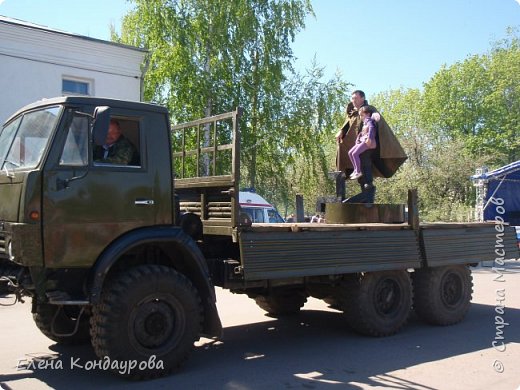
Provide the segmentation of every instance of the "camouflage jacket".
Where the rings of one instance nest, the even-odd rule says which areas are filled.
[[[108,154],[104,158],[106,150],[104,146],[96,146],[94,150],[94,161],[98,162],[116,164],[123,165],[127,165],[131,163],[133,159],[136,152],[135,148],[131,142],[122,135],[121,135],[117,141],[108,148]]]

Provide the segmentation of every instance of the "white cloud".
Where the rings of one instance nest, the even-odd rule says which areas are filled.
[[[0,6],[4,1],[6,0],[0,0]],[[519,1],[520,1],[520,0],[516,0]]]
[[[515,0],[519,5],[520,5],[520,0]],[[2,1],[4,0],[0,0],[1,1]],[[1,2],[0,3],[1,5]]]

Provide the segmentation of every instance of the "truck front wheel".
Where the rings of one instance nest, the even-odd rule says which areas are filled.
[[[471,273],[467,266],[461,265],[448,266],[418,269],[413,275],[413,282],[415,294],[414,301],[414,309],[419,318],[428,323],[438,325],[450,325],[460,322],[465,316],[469,308],[472,295],[472,278]]]
[[[404,325],[408,318],[412,302],[412,288],[410,278],[407,272],[403,271],[389,271],[373,272],[362,274],[355,280],[349,282],[346,286],[344,299],[342,305],[349,325],[356,331],[362,334],[379,337],[391,335],[398,332]]]
[[[142,265],[128,270],[119,274],[109,282],[103,291],[100,304],[94,306],[91,326],[92,344],[98,357],[108,359],[111,363],[110,368],[116,374],[134,379],[148,379],[167,375],[180,366],[187,358],[199,336],[203,319],[203,311],[199,294],[189,279],[171,268],[157,265]],[[121,371],[120,366],[125,363],[134,369]]]

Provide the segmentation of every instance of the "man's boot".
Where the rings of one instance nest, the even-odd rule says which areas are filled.
[[[333,179],[335,181],[336,191],[336,196],[339,201],[343,201],[345,199],[346,193],[346,176],[344,172],[342,171],[332,171],[334,172],[329,172],[329,178]]]

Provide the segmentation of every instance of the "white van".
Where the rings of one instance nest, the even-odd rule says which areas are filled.
[[[239,200],[241,211],[247,213],[253,223],[281,223],[285,222],[274,207],[270,204],[262,197],[254,192],[240,191],[239,196]]]

